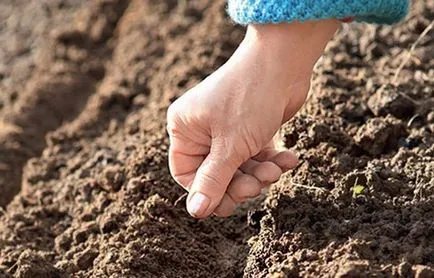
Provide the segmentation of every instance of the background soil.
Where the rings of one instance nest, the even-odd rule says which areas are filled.
[[[309,100],[303,110],[281,130],[285,144],[300,154],[300,164],[272,187],[266,197],[240,209],[236,215],[228,219],[194,220],[184,210],[183,192],[170,177],[166,166],[168,141],[165,130],[165,111],[171,102],[222,64],[232,53],[242,38],[244,29],[235,26],[226,18],[223,1],[202,1],[106,0],[85,2],[72,1],[2,1],[0,16],[0,203],[6,208],[0,212],[0,277],[321,277],[434,277],[434,33],[419,37],[434,19],[434,1],[414,1],[411,15],[404,23],[393,27],[383,27],[354,24],[344,26],[317,67]],[[395,81],[394,76],[400,64],[410,57]],[[366,189],[360,194],[353,194],[355,184]],[[409,57],[408,50],[418,39],[418,43]]]

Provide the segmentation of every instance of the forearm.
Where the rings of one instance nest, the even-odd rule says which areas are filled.
[[[275,98],[288,108],[283,116],[283,121],[287,121],[303,104],[310,86],[310,81],[314,65],[323,52],[327,44],[341,24],[338,20],[323,20],[315,22],[249,25],[245,38],[234,54],[219,72],[229,73],[234,83],[241,91],[250,91],[253,96],[255,92],[264,90],[269,90],[269,97]],[[268,84],[268,80],[274,80],[272,85]],[[248,80],[244,75],[249,76]],[[244,77],[240,76],[242,72]]]
[[[263,53],[268,53],[274,56],[282,62],[286,62],[286,57],[297,57],[309,67],[314,65],[322,54],[326,46],[341,25],[340,21],[332,19],[327,20],[273,24],[250,24],[247,29],[246,38],[250,43],[254,43],[263,50]],[[295,66],[293,63],[291,66]]]

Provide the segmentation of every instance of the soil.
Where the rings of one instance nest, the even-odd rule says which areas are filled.
[[[4,208],[0,210],[0,277],[368,277],[434,277],[434,87],[433,30],[421,38],[395,80],[397,70],[407,59],[409,50],[434,18],[434,1],[414,1],[411,14],[404,23],[391,27],[347,23],[332,42],[315,70],[311,94],[305,106],[282,130],[285,145],[299,154],[300,164],[271,187],[266,196],[243,206],[231,218],[199,220],[189,217],[184,208],[183,190],[171,179],[167,167],[168,138],[165,129],[165,115],[168,105],[226,61],[241,40],[245,30],[232,24],[226,15],[224,1],[157,1],[153,0],[41,1],[2,1],[0,37],[0,58],[0,203]],[[26,17],[21,26],[17,23],[21,17]],[[26,18],[27,11],[35,14]]]

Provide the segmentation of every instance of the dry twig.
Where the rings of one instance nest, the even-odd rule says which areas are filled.
[[[185,193],[183,194],[174,202],[173,206],[176,207],[180,201],[182,201],[188,194],[189,193]]]
[[[434,19],[424,30],[419,36],[415,42],[412,45],[410,49],[407,53],[407,55],[403,61],[401,63],[397,69],[392,80],[392,84],[396,85],[396,83],[400,73],[404,67],[410,60],[415,49],[421,41],[429,32],[434,26]]]
[[[313,190],[318,191],[325,192],[329,191],[327,189],[313,186],[304,185],[294,182],[291,178],[291,184],[295,186],[296,187],[297,187]]]

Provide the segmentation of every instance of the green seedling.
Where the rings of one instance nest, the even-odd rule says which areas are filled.
[[[355,198],[363,194],[366,190],[366,186],[359,184],[358,181],[359,180],[358,177],[357,177],[352,188],[353,194],[353,198]]]
[[[366,189],[366,187],[362,185],[354,185],[352,189],[353,193],[353,198],[355,198],[360,195],[364,193]]]

